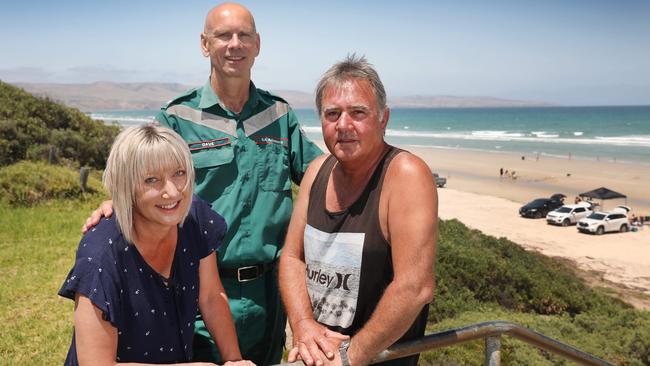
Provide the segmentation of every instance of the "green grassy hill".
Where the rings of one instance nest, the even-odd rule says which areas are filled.
[[[119,130],[118,126],[107,126],[102,122],[93,120],[78,110],[58,104],[46,98],[38,98],[12,85],[0,81],[0,166],[8,165],[24,159],[37,160],[50,159],[50,151],[53,151],[53,158],[69,164],[99,168],[103,168],[112,142]]]
[[[563,262],[531,252],[504,238],[496,238],[468,228],[456,219],[441,222],[436,273],[438,284],[435,301],[430,310],[429,331],[434,332],[492,320],[506,320],[525,326],[618,365],[650,365],[650,313],[638,310],[607,294],[603,289],[591,289]],[[526,344],[505,336],[502,341],[502,365],[563,365],[567,362]],[[477,341],[463,345],[430,352],[423,359],[433,364],[483,365],[483,341]]]

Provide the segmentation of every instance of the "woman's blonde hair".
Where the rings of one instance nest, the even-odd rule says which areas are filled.
[[[120,133],[116,138],[111,149],[103,176],[103,184],[110,195],[113,202],[113,209],[120,229],[128,242],[133,243],[135,234],[133,223],[133,210],[136,200],[136,193],[141,187],[148,174],[178,167],[186,171],[186,185],[183,189],[186,199],[191,199],[195,177],[190,151],[186,142],[176,133],[172,130],[155,124],[149,124],[127,128]],[[181,225],[187,216],[191,205],[187,205],[187,210],[183,213]]]

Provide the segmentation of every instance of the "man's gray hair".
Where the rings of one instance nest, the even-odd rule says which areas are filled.
[[[339,85],[346,81],[353,79],[363,79],[369,82],[374,93],[377,105],[379,115],[382,116],[386,106],[386,92],[378,74],[371,63],[369,63],[364,56],[358,56],[354,53],[348,55],[344,60],[335,64],[324,73],[316,88],[315,99],[317,110],[320,116],[322,109],[322,100],[325,89],[332,85]]]
[[[126,240],[132,244],[135,237],[133,220],[134,216],[134,207],[140,191],[148,174],[165,170],[181,168],[186,171],[187,182],[183,190],[186,199],[191,200],[195,178],[191,154],[187,143],[175,132],[171,129],[153,124],[147,124],[139,126],[127,128],[120,133],[116,138],[111,149],[103,176],[103,183],[111,197],[116,218],[120,229]],[[190,204],[182,216],[181,225],[189,213]]]

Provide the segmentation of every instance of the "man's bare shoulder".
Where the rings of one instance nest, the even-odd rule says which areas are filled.
[[[382,188],[382,193],[380,205],[380,222],[383,232],[390,241],[393,248],[410,248],[415,244],[435,244],[434,235],[438,203],[437,192],[433,177],[429,167],[421,158],[408,152],[402,152],[393,158],[388,168]]]
[[[301,184],[301,188],[307,186],[311,186],[311,184],[315,178],[318,172],[325,161],[330,155],[328,154],[324,154],[315,158],[309,165],[306,171]]]
[[[392,184],[397,183],[401,185],[403,183],[407,184],[403,189],[410,189],[410,185],[416,185],[434,186],[431,170],[425,162],[419,157],[407,151],[404,151],[395,156],[391,162],[387,171],[386,182]]]
[[[309,168],[312,169],[319,169],[322,165],[324,162],[330,155],[329,153],[325,153],[315,158],[310,164]]]
[[[321,167],[325,161],[325,160],[331,155],[326,153],[319,156],[312,160],[308,167],[307,172],[306,170],[306,175],[311,173],[311,175],[315,175]]]

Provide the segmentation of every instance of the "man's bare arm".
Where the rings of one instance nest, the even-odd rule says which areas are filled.
[[[299,355],[307,365],[321,365],[327,358],[332,359],[337,349],[327,340],[328,336],[336,338],[338,333],[328,331],[326,327],[316,322],[313,318],[313,312],[307,290],[305,275],[304,243],[303,238],[304,230],[307,223],[307,211],[311,186],[319,169],[326,157],[322,156],[313,161],[306,172],[294,207],[285,242],[279,264],[279,277],[280,291],[287,314],[289,323],[293,332],[293,347],[288,356],[288,362],[294,362]]]
[[[437,191],[429,168],[422,160],[413,155],[402,153],[394,159],[387,172],[382,193],[383,204],[380,208],[380,221],[391,245],[394,275],[393,280],[388,286],[369,320],[359,332],[352,337],[348,353],[351,365],[364,365],[371,361],[378,353],[394,343],[407,331],[420,312],[423,306],[432,301],[435,285],[434,274],[435,252],[437,237]]]

